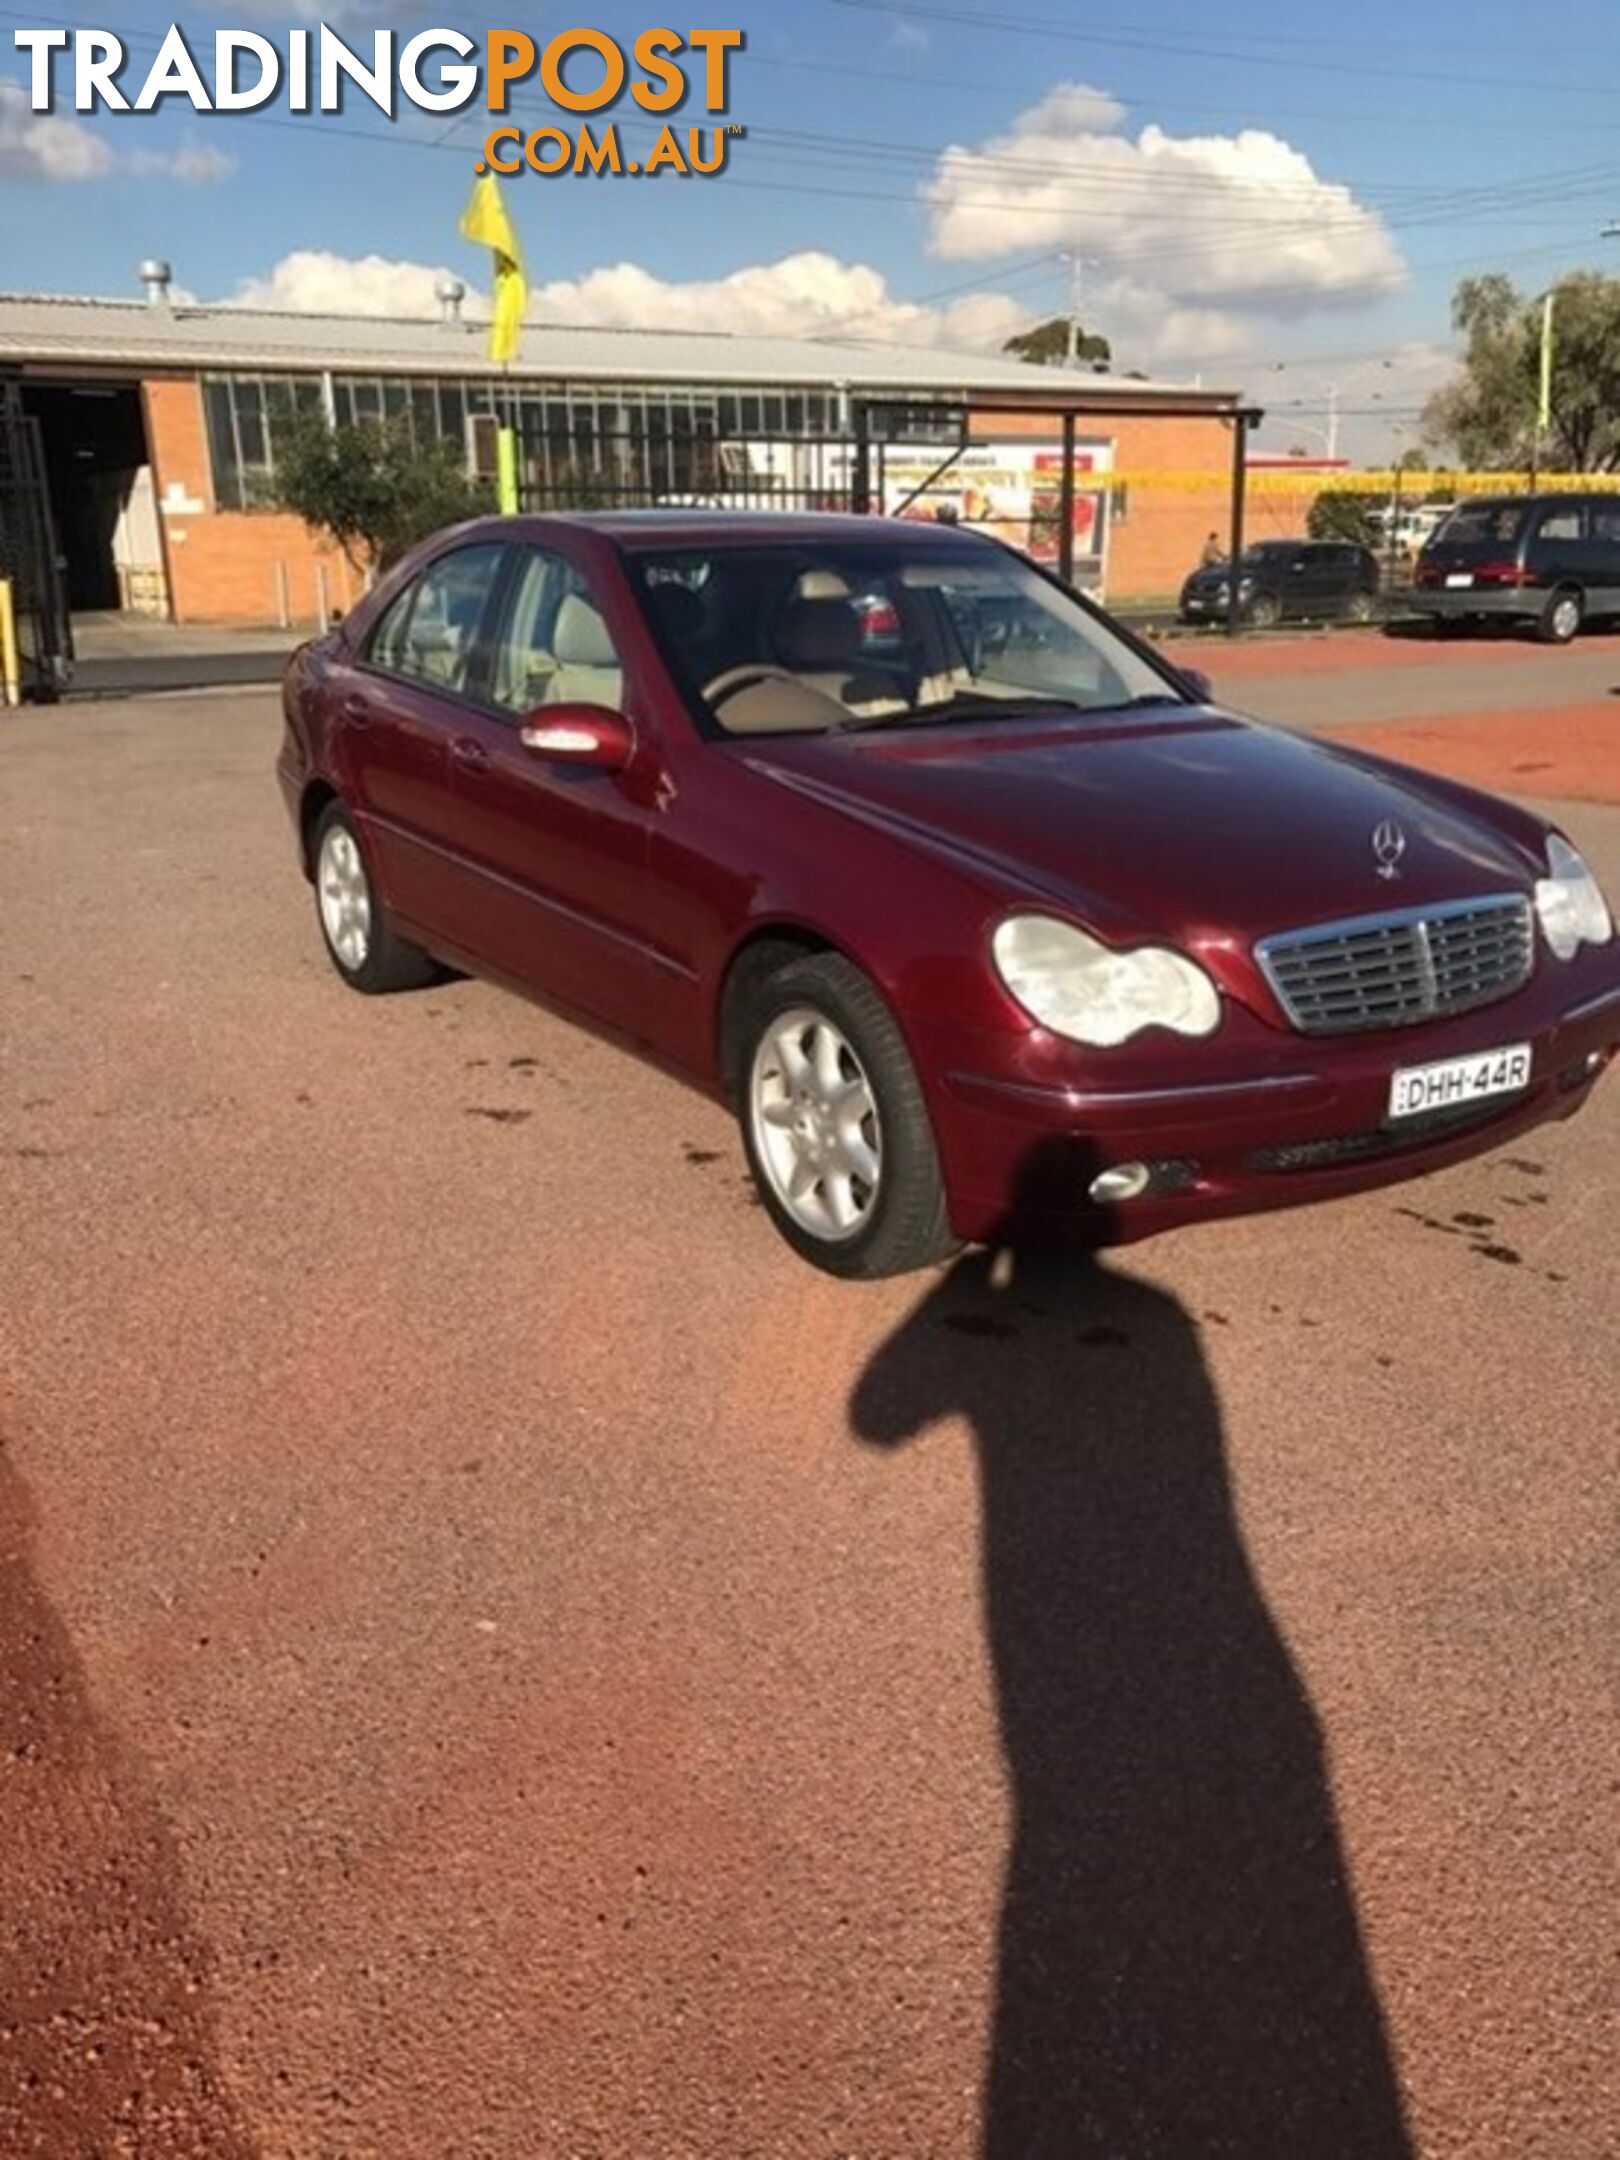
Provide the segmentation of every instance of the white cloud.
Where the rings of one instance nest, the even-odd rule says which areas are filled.
[[[130,153],[122,162],[124,169],[138,176],[166,177],[188,185],[205,186],[219,183],[236,170],[237,162],[231,155],[209,144],[189,142],[172,153],[138,151]]]
[[[973,147],[953,146],[943,153],[921,193],[931,213],[930,251],[950,260],[986,259],[1043,248],[1073,247],[1135,293],[1157,294],[1161,304],[1291,315],[1316,306],[1377,298],[1404,281],[1404,264],[1381,218],[1346,187],[1319,177],[1306,156],[1272,133],[1250,129],[1233,136],[1176,137],[1151,124],[1134,136],[1121,129],[1125,109],[1105,92],[1068,82],[1018,117],[1008,131]]]
[[[77,122],[52,115],[35,115],[20,84],[0,81],[0,175],[23,180],[69,182],[101,178],[114,170],[117,161],[107,144],[96,134]]]
[[[627,261],[531,287],[530,320],[568,325],[734,331],[761,335],[828,336],[993,350],[1030,320],[1029,311],[1007,295],[984,293],[963,296],[941,306],[910,302],[891,294],[883,274],[866,265],[847,263],[823,251],[804,251],[713,279],[671,282]],[[232,297],[236,304],[304,311],[429,319],[437,313],[435,289],[447,266],[305,249],[285,256],[265,275],[245,281]],[[488,312],[485,294],[470,286],[465,312],[475,317]]]
[[[432,319],[437,313],[436,282],[451,273],[448,268],[386,258],[376,254],[353,258],[322,250],[298,250],[285,256],[265,275],[244,280],[231,298],[231,304],[265,309],[359,316]],[[469,297],[469,312],[481,312],[484,303],[475,295]]]
[[[20,84],[0,81],[0,176],[45,183],[69,183],[103,179],[121,173],[138,178],[167,178],[194,185],[214,184],[235,170],[235,159],[211,145],[188,142],[175,152],[135,151],[120,156],[104,138],[79,122],[55,115],[35,115]]]

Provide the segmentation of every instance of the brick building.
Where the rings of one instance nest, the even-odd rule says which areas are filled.
[[[339,424],[392,419],[422,442],[452,442],[475,474],[492,473],[498,424],[518,428],[525,503],[554,508],[623,501],[847,501],[858,472],[872,506],[961,516],[1053,556],[1065,426],[1074,430],[1076,577],[1119,600],[1173,589],[1229,506],[1240,402],[1236,393],[1030,366],[1013,359],[863,342],[532,326],[509,372],[488,364],[482,325],[461,318],[458,287],[445,289],[439,321],[322,317],[195,305],[173,296],[165,266],[152,264],[144,301],[0,294],[0,381],[13,380],[42,437],[46,480],[72,609],[136,608],[184,622],[308,623],[353,601],[361,579],[343,556],[273,504],[276,441],[300,410],[322,411]]]

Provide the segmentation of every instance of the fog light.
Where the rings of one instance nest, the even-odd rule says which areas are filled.
[[[1148,1165],[1138,1161],[1114,1166],[1098,1174],[1090,1184],[1089,1195],[1093,1202],[1110,1203],[1133,1199],[1141,1195],[1150,1184],[1151,1172]]]

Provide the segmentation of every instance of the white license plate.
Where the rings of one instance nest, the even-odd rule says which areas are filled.
[[[1473,574],[1468,572],[1454,572],[1447,575],[1445,581],[1447,587],[1453,589],[1470,588],[1473,584]]]
[[[1394,1120],[1444,1109],[1465,1106],[1490,1098],[1522,1092],[1530,1083],[1533,1051],[1529,1044],[1519,1044],[1394,1072],[1392,1076],[1388,1115]]]

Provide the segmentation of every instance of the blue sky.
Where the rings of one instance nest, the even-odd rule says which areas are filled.
[[[1561,0],[1556,39],[1528,39],[1522,0],[1367,0],[1333,11],[1260,0],[1080,0],[931,0],[905,11],[885,0],[741,0],[701,19],[744,28],[749,46],[733,63],[733,116],[750,128],[725,177],[691,182],[522,178],[508,189],[542,316],[775,327],[991,346],[1024,318],[1058,311],[1067,285],[1059,249],[1081,255],[1085,320],[1113,336],[1118,363],[1245,386],[1278,415],[1270,433],[1321,447],[1335,382],[1347,448],[1377,452],[1444,372],[1449,292],[1466,271],[1501,266],[1534,291],[1571,266],[1620,264],[1620,244],[1598,238],[1606,217],[1620,217],[1620,13],[1611,0]],[[341,118],[164,114],[57,122],[74,133],[45,146],[15,93],[0,93],[0,287],[126,293],[143,254],[167,254],[182,285],[202,297],[402,310],[423,304],[438,265],[477,279],[484,267],[455,234],[482,120],[386,119],[359,103]],[[38,10],[0,7],[0,85],[25,73],[11,31],[71,21],[124,35],[137,79],[175,11],[119,0],[97,15],[50,0]],[[408,30],[437,24],[551,29],[582,20],[628,40],[666,15],[614,1],[562,16],[397,6],[369,17]],[[280,33],[321,13],[316,5],[250,0],[235,12],[178,11],[199,52],[220,25]],[[368,22],[365,0],[324,12],[350,35]]]

